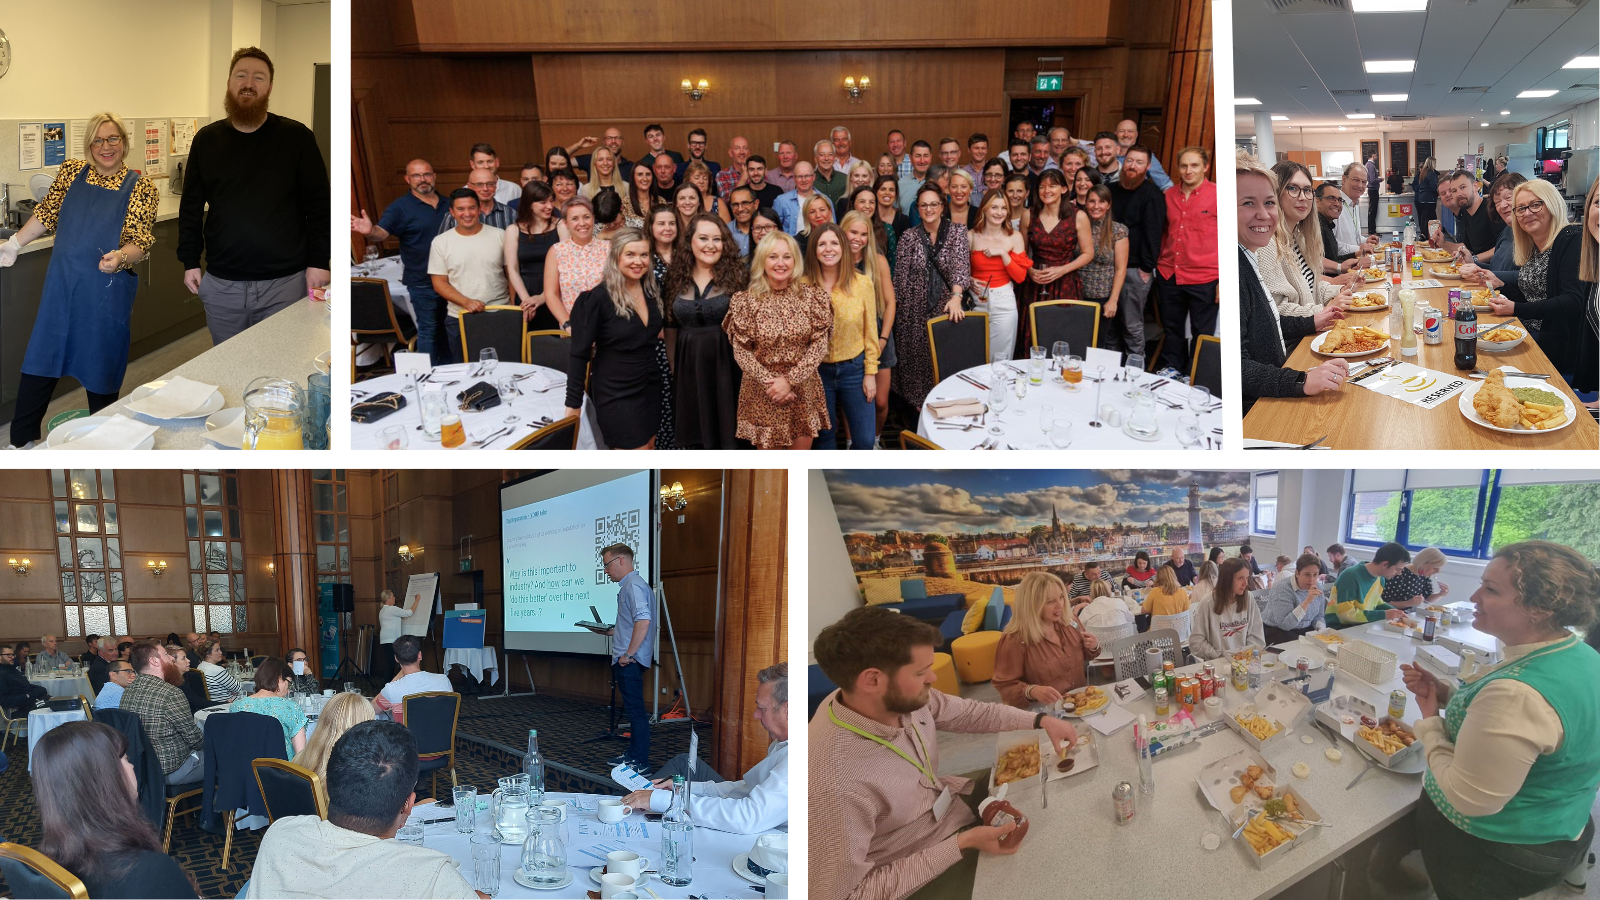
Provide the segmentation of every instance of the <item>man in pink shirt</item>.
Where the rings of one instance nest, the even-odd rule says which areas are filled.
[[[817,900],[897,900],[908,896],[960,861],[965,850],[1010,854],[999,842],[1015,825],[965,827],[977,821],[973,811],[957,796],[971,793],[972,781],[938,773],[938,731],[982,734],[1042,728],[1059,748],[1077,740],[1074,728],[1063,720],[999,704],[973,701],[932,690],[934,649],[943,640],[937,628],[878,606],[855,609],[820,633],[813,649],[819,665],[831,681],[844,687],[825,698],[809,725],[810,895]]]

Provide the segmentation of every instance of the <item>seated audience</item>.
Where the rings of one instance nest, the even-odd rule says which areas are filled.
[[[1111,575],[1103,570],[1099,562],[1091,560],[1085,564],[1080,573],[1073,578],[1070,586],[1069,599],[1074,600],[1090,595],[1090,585],[1096,580],[1105,582],[1109,590],[1112,583]]]
[[[93,705],[93,709],[119,709],[121,699],[126,688],[134,681],[135,673],[130,663],[119,660],[108,665],[108,681],[97,694]]]
[[[1342,544],[1335,543],[1326,548],[1327,562],[1323,569],[1332,571],[1324,573],[1338,576],[1346,569],[1356,564],[1354,560],[1349,558]]]
[[[1448,585],[1440,584],[1436,592],[1433,579],[1442,569],[1446,561],[1445,553],[1435,547],[1429,547],[1422,550],[1394,576],[1387,579],[1382,596],[1383,600],[1396,608],[1405,609],[1438,602],[1448,593]]]
[[[1319,229],[1322,245],[1322,257],[1320,270],[1324,275],[1336,276],[1355,269],[1370,267],[1372,263],[1371,255],[1361,250],[1348,253],[1341,252],[1334,229],[1336,220],[1343,207],[1342,196],[1337,185],[1330,182],[1321,182],[1314,189]],[[1315,265],[1315,261],[1307,260]]]
[[[1163,565],[1173,569],[1175,577],[1179,586],[1187,588],[1195,582],[1196,576],[1196,570],[1194,565],[1187,557],[1183,547],[1174,545],[1171,549],[1169,558]]]
[[[7,715],[25,718],[28,711],[46,707],[49,694],[45,688],[31,683],[23,672],[18,670],[15,663],[17,657],[15,647],[0,645],[0,706],[7,710]]]
[[[677,774],[696,782],[690,794],[689,813],[696,826],[737,834],[754,834],[784,826],[788,819],[788,780],[787,757],[788,744],[787,663],[780,663],[757,672],[755,718],[772,739],[766,757],[736,781],[724,781],[704,760],[696,760],[694,773],[688,772],[689,754],[680,754],[658,769],[651,788],[635,791],[624,797],[628,805],[655,813],[665,813],[670,806],[672,777]]]
[[[1387,579],[1398,574],[1411,559],[1409,552],[1400,543],[1388,542],[1377,549],[1372,562],[1352,565],[1340,572],[1332,589],[1325,618],[1329,627],[1343,627],[1391,618],[1402,618],[1406,615],[1382,600],[1382,595]]]
[[[279,721],[284,731],[286,759],[292,760],[305,748],[307,717],[298,704],[288,698],[291,687],[287,668],[282,661],[274,657],[268,657],[257,667],[254,678],[255,691],[248,696],[237,699],[228,708],[228,712],[248,712],[271,716]]]
[[[1293,577],[1280,577],[1267,591],[1262,615],[1267,643],[1275,644],[1293,640],[1300,635],[1313,631],[1324,615],[1327,598],[1320,584],[1321,562],[1314,554],[1304,554],[1297,560]]]
[[[86,649],[77,659],[83,665],[88,666],[91,659],[98,654],[100,635],[92,633],[85,635]]]
[[[351,727],[334,745],[327,763],[328,819],[310,815],[279,818],[263,835],[247,891],[248,898],[475,898],[485,896],[473,890],[456,860],[443,851],[392,840],[413,809],[419,761],[414,736],[398,723],[372,721]]]
[[[1242,559],[1225,560],[1219,570],[1218,580],[1209,603],[1193,609],[1189,644],[1190,652],[1200,659],[1212,659],[1239,651],[1248,646],[1265,647],[1264,627],[1260,609],[1248,592],[1249,571]]]
[[[245,691],[239,681],[222,665],[225,653],[217,641],[206,641],[201,645],[200,652],[202,660],[197,668],[205,678],[207,692],[212,702],[217,704],[228,703],[244,695]]]
[[[1147,589],[1155,583],[1156,577],[1156,569],[1152,566],[1149,552],[1140,549],[1125,570],[1121,583],[1122,587],[1141,590]]]
[[[908,896],[956,863],[967,848],[1004,854],[998,842],[1015,830],[1014,822],[995,827],[973,824],[977,818],[965,802],[944,799],[942,816],[933,812],[941,793],[969,794],[970,780],[936,774],[939,770],[939,730],[979,734],[1042,728],[1056,748],[1076,741],[1077,731],[1065,721],[999,704],[974,701],[934,691],[934,649],[943,639],[935,627],[880,607],[856,608],[822,631],[813,647],[818,664],[832,683],[846,686],[828,695],[811,721],[809,766],[810,896],[819,900],[886,900]]]
[[[1513,194],[1513,222],[1516,247],[1514,261],[1520,270],[1516,288],[1490,300],[1491,311],[1496,315],[1520,317],[1558,372],[1574,377],[1569,378],[1579,390],[1592,389],[1596,375],[1577,370],[1584,343],[1593,344],[1593,332],[1586,322],[1593,316],[1591,297],[1594,285],[1580,278],[1584,229],[1582,225],[1568,224],[1565,201],[1549,182],[1536,179],[1515,187]]]
[[[1175,574],[1171,568],[1163,566],[1157,570],[1156,583],[1146,595],[1141,605],[1142,613],[1159,616],[1175,615],[1189,611],[1191,604],[1188,592],[1178,585]]]
[[[1498,288],[1516,283],[1519,270],[1514,261],[1515,251],[1515,229],[1509,226],[1514,217],[1512,198],[1516,188],[1528,180],[1520,174],[1508,172],[1497,177],[1491,186],[1488,198],[1492,204],[1496,215],[1504,227],[1500,228],[1493,254],[1488,263],[1481,266],[1474,261],[1459,266],[1463,280],[1475,281],[1488,286]]]
[[[1198,568],[1194,581],[1189,590],[1190,596],[1191,609],[1211,600],[1219,574],[1218,563],[1208,560]]]
[[[124,689],[120,708],[139,716],[147,736],[155,749],[168,783],[172,785],[198,782],[201,778],[203,733],[194,721],[192,711],[183,691],[168,684],[163,677],[163,668],[167,658],[163,648],[153,642],[136,643],[129,656],[135,674],[133,682]]]
[[[127,757],[127,737],[105,724],[79,721],[62,724],[41,736],[31,755],[32,787],[42,828],[38,850],[82,881],[89,898],[200,898],[194,880],[176,860],[162,852],[158,833],[139,805],[136,774]]]
[[[1348,306],[1350,289],[1329,280],[1312,269],[1311,263],[1323,259],[1322,232],[1312,214],[1314,186],[1306,166],[1294,161],[1282,161],[1271,168],[1281,187],[1278,200],[1280,220],[1272,240],[1255,253],[1263,284],[1281,316],[1313,316],[1331,302],[1343,308]]]
[[[310,695],[320,693],[322,689],[319,677],[312,668],[313,664],[304,650],[297,647],[290,650],[286,656],[286,661],[290,669],[291,691]]]
[[[50,670],[66,668],[72,664],[72,658],[65,653],[57,649],[58,642],[55,635],[45,635],[42,639],[42,649],[34,661],[36,668]]]
[[[393,721],[404,723],[403,699],[408,696],[430,692],[448,692],[453,690],[447,675],[422,671],[420,658],[421,652],[420,639],[413,635],[402,635],[394,640],[394,658],[400,670],[391,682],[384,687],[373,703],[378,712],[389,712]]]
[[[1494,253],[1500,230],[1506,226],[1496,215],[1492,204],[1480,194],[1475,177],[1471,171],[1457,170],[1446,175],[1440,182],[1440,199],[1449,206],[1455,217],[1453,233],[1440,232],[1436,244],[1457,254],[1457,261],[1463,263],[1470,262],[1481,266],[1489,263]]]
[[[996,652],[993,683],[1003,702],[1026,710],[1034,705],[1055,703],[1067,692],[1086,684],[1086,662],[1100,651],[1098,640],[1091,634],[1077,627],[1068,611],[1066,586],[1058,576],[1043,571],[1025,575],[1016,590],[1012,619],[1005,628]]]
[[[324,705],[318,719],[317,726],[301,751],[295,757],[295,763],[314,772],[320,777],[319,786],[322,792],[322,800],[327,801],[327,767],[330,755],[336,742],[351,728],[360,723],[374,720],[375,712],[372,702],[357,693],[342,692],[337,694]]]
[[[1108,581],[1097,579],[1089,587],[1088,602],[1074,606],[1074,614],[1080,623],[1086,627],[1097,628],[1110,628],[1135,624],[1135,617],[1121,599],[1112,595]]]

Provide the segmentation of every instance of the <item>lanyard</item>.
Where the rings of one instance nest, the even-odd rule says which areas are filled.
[[[886,747],[913,765],[923,774],[927,776],[934,787],[938,787],[940,783],[939,779],[921,762],[886,740],[871,734],[856,726],[842,721],[837,717],[831,704],[829,704],[829,717],[833,723],[864,738],[873,741]],[[922,749],[923,755],[927,755],[926,747],[915,725],[911,723],[910,728]]]

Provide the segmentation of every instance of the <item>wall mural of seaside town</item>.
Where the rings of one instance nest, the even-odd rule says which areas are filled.
[[[922,577],[937,579],[1011,586],[1031,571],[1053,571],[1066,577],[1076,573],[1087,561],[1098,560],[1119,572],[1143,549],[1157,565],[1177,545],[1198,563],[1212,546],[1220,546],[1232,557],[1247,536],[1250,478],[1248,471],[1104,470],[973,470],[951,471],[829,470],[824,473],[856,577]]]

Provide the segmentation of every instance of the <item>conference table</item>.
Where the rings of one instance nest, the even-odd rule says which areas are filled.
[[[498,662],[496,656],[496,647],[486,646],[480,648],[454,648],[446,649],[444,655],[444,669],[446,673],[454,666],[460,666],[475,679],[482,683],[485,670],[492,675],[487,683],[491,685],[499,681]]]
[[[506,449],[544,425],[560,420],[565,414],[566,374],[551,368],[529,364],[500,361],[491,376],[471,378],[470,374],[480,366],[477,362],[432,367],[437,382],[446,386],[447,412],[460,414],[468,441],[457,450]],[[369,423],[351,421],[351,450],[385,449],[442,450],[438,437],[429,437],[420,427],[422,420],[416,393],[410,388],[408,374],[396,373],[357,382],[350,392],[355,404],[394,391],[405,398],[405,407]],[[523,394],[481,412],[461,411],[455,397],[458,392],[480,381],[496,385],[503,377],[534,376],[519,382]],[[576,450],[603,449],[594,421],[593,404],[585,394]],[[401,426],[406,444],[402,447],[385,447],[383,431],[391,426]],[[512,429],[480,446],[473,445],[510,425]],[[504,421],[512,414],[519,420],[513,424]]]
[[[1156,432],[1143,438],[1126,429],[1135,402],[1126,395],[1133,385],[1120,379],[1124,370],[1120,367],[1101,370],[1086,363],[1082,380],[1072,392],[1048,370],[1040,384],[1030,384],[1021,400],[1011,393],[1003,411],[996,412],[989,364],[970,368],[942,380],[931,390],[920,412],[917,433],[945,449],[1049,450],[1054,449],[1222,449],[1223,405],[1216,397],[1196,408],[1190,405],[1189,385],[1144,373],[1139,374],[1138,387],[1153,388]],[[974,400],[988,408],[980,414],[937,418],[931,404],[964,399]],[[1055,419],[1070,422],[1070,439],[1062,445],[1047,430]],[[1007,364],[1011,377],[1027,381],[1027,359]],[[1195,418],[1195,428],[1188,443],[1180,432],[1180,419]],[[997,425],[1002,433],[996,435],[989,429]]]
[[[1324,731],[1311,725],[1309,711],[1288,725],[1293,729],[1259,754],[1276,769],[1276,784],[1293,788],[1331,825],[1260,869],[1244,839],[1230,840],[1232,828],[1200,792],[1197,779],[1203,767],[1249,747],[1235,731],[1227,727],[1156,759],[1153,768],[1155,790],[1150,796],[1138,793],[1138,763],[1129,725],[1107,737],[1096,733],[1099,766],[1045,786],[1051,805],[1042,806],[1036,781],[1007,798],[1030,820],[1031,830],[1014,856],[980,855],[972,896],[1058,900],[1064,885],[1041,873],[1060,872],[1081,888],[1118,896],[1166,896],[1179,886],[1186,900],[1266,900],[1297,883],[1412,811],[1421,793],[1421,765],[1401,765],[1415,771],[1409,775],[1374,766],[1349,788],[1366,767],[1367,757],[1345,738],[1336,742],[1343,759],[1336,763],[1323,756],[1333,742]],[[1337,658],[1305,639],[1276,646],[1307,655],[1317,665],[1311,672],[1314,689],[1321,686],[1319,674],[1334,665],[1333,697],[1352,695],[1384,711],[1391,691],[1404,689],[1400,671],[1384,684],[1369,684],[1337,668]],[[1417,662],[1451,684],[1454,679],[1416,654],[1422,644],[1378,622],[1341,630],[1342,638],[1367,642],[1395,654],[1400,664]],[[1454,641],[1482,648],[1479,666],[1505,647],[1467,624],[1443,626]],[[1131,823],[1117,826],[1110,793],[1121,780],[1134,784],[1137,808]],[[1129,712],[1155,718],[1153,700],[1148,690],[1143,697],[1121,704]],[[1293,678],[1292,667],[1277,661],[1263,672],[1266,679]],[[1224,693],[1224,715],[1249,701],[1230,687]],[[1421,716],[1414,699],[1408,692],[1405,722],[1415,723]],[[1290,772],[1297,761],[1310,766],[1309,778],[1301,780]],[[1211,721],[1199,705],[1193,715],[1201,727]],[[1203,849],[1207,833],[1218,838],[1217,850]],[[1093,729],[1087,721],[1072,720],[1080,733]],[[1062,863],[1063,848],[1070,848],[1073,864]]]
[[[584,897],[586,891],[599,891],[599,885],[590,878],[590,871],[604,865],[607,852],[629,850],[648,858],[649,868],[659,870],[662,854],[660,822],[645,822],[643,811],[636,811],[618,824],[600,823],[596,812],[599,795],[547,792],[543,797],[567,802],[566,851],[572,883],[563,889],[535,890],[516,883],[514,874],[520,864],[521,845],[501,845],[500,888],[496,898]],[[732,834],[701,827],[694,830],[692,884],[673,888],[652,875],[645,886],[659,898],[687,898],[691,896],[757,898],[764,896],[754,882],[737,875],[732,863],[755,845],[757,835]],[[456,860],[469,883],[474,879],[470,835],[457,832],[453,816],[444,822],[424,824],[422,845],[445,853]],[[416,806],[407,822],[415,823],[452,814],[450,809],[431,803]],[[493,828],[493,821],[487,809],[480,807],[475,820],[475,829]],[[641,900],[650,894],[639,892]],[[480,793],[488,789],[479,784]]]
[[[1585,411],[1582,403],[1529,334],[1516,348],[1491,353],[1479,344],[1478,369],[1509,366],[1524,372],[1551,374],[1549,390],[1565,395],[1577,411],[1572,423],[1558,430],[1503,433],[1470,421],[1459,408],[1459,394],[1474,382],[1454,367],[1453,325],[1448,320],[1442,323],[1444,335],[1440,344],[1427,344],[1419,333],[1417,356],[1402,357],[1398,338],[1391,340],[1388,349],[1349,361],[1352,378],[1360,374],[1356,362],[1388,356],[1461,379],[1466,383],[1430,410],[1350,383],[1312,397],[1258,399],[1242,422],[1246,448],[1256,441],[1303,445],[1324,437],[1319,449],[1463,450],[1600,449],[1600,424]],[[1307,336],[1290,355],[1285,366],[1304,371],[1330,359],[1309,349],[1316,336]],[[1450,281],[1443,287],[1417,287],[1417,304],[1447,311],[1449,286],[1473,287]],[[1348,312],[1346,321],[1389,333],[1387,309],[1375,312]],[[1514,319],[1480,311],[1477,318],[1480,331]],[[1375,284],[1367,289],[1382,291],[1385,285]]]
[[[86,672],[75,674],[63,672],[58,674],[40,675],[29,675],[28,679],[30,683],[44,687],[51,698],[67,698],[79,696],[86,697],[92,706],[98,693],[93,689]]]

